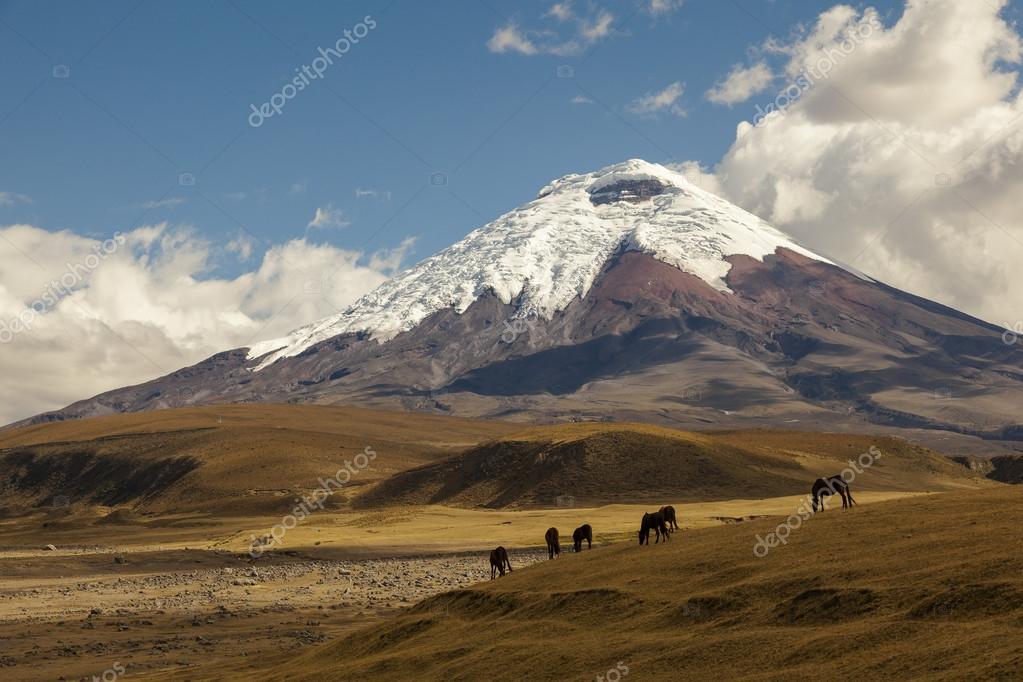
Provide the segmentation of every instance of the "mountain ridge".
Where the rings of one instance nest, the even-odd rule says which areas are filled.
[[[739,209],[702,212],[692,197],[718,205],[672,171],[635,161],[560,179],[541,192],[541,209],[532,202],[509,213],[446,250],[393,278],[340,315],[304,327],[284,339],[219,353],[198,364],[137,386],[114,390],[19,424],[215,403],[278,402],[351,405],[532,421],[639,420],[687,429],[785,426],[819,430],[889,428],[931,441],[955,437],[965,449],[955,454],[982,454],[991,442],[1023,440],[1014,406],[1023,401],[1023,378],[1017,349],[1002,342],[1000,327],[881,283],[798,246],[759,219]],[[610,216],[610,226],[598,226],[608,252],[578,240],[600,216]],[[768,236],[751,244],[727,242],[727,232]],[[433,295],[417,311],[407,302],[426,287]],[[502,250],[508,234],[524,238],[529,248]],[[492,239],[486,251],[462,254],[475,239]],[[519,276],[532,271],[548,273],[543,287]],[[574,219],[559,212],[563,203],[582,207]],[[585,223],[581,233],[562,226],[571,218]],[[458,255],[464,265],[449,272],[442,265]],[[563,259],[590,251],[560,270]],[[563,232],[572,238],[566,247],[555,240]],[[690,260],[670,262],[677,251]],[[537,234],[552,242],[545,249]]]
[[[633,159],[586,174],[568,174],[543,188],[536,199],[469,233],[465,238],[398,275],[354,303],[343,312],[299,328],[283,338],[259,342],[249,349],[248,360],[260,359],[257,372],[281,358],[295,356],[318,342],[344,333],[365,332],[384,341],[410,329],[435,312],[450,306],[461,314],[489,288],[505,305],[518,301],[518,314],[531,309],[546,321],[577,298],[585,298],[604,265],[621,250],[646,253],[685,272],[696,275],[719,290],[726,290],[727,256],[741,253],[760,259],[782,246],[829,264],[833,262],[806,249],[759,218],[693,185],[681,174],[639,159]],[[633,189],[638,185],[647,189],[637,196]]]

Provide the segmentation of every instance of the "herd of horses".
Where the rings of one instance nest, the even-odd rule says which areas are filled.
[[[578,552],[582,551],[582,542],[586,540],[588,549],[592,548],[592,527],[588,524],[583,524],[573,532],[573,541],[574,551]],[[561,554],[559,530],[553,526],[545,532],[545,540],[549,555],[549,559],[553,559]]]
[[[679,529],[675,508],[669,505],[660,508],[657,512],[643,514],[638,535],[640,545],[649,544],[650,530],[655,532],[655,545],[663,540],[667,542],[672,532]],[[823,510],[823,498],[839,494],[843,503],[843,509],[852,507],[855,503],[848,484],[841,475],[824,478],[819,478],[814,482],[811,491],[813,512]],[[507,551],[503,546],[499,546],[490,552],[491,580],[512,570]],[[575,552],[582,552],[582,541],[586,541],[588,550],[592,548],[592,527],[588,524],[584,524],[574,530],[572,537]],[[550,560],[558,557],[561,551],[559,530],[555,527],[551,527],[544,534]]]
[[[671,532],[679,528],[674,507],[666,506],[653,513],[645,513],[642,519],[639,534],[640,544],[649,544],[649,536],[651,529],[656,533],[655,544],[661,541],[662,535],[666,543]],[[512,570],[507,551],[503,546],[499,546],[490,552],[491,580]],[[572,535],[574,551],[581,552],[583,541],[587,543],[587,549],[592,549],[593,533],[591,525],[586,523],[574,530]],[[549,559],[554,559],[561,554],[560,533],[556,527],[551,527],[546,531],[545,536]]]

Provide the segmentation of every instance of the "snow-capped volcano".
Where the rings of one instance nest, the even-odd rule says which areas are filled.
[[[522,311],[531,309],[547,321],[577,298],[585,297],[611,255],[623,251],[641,252],[698,277],[720,291],[729,291],[724,279],[731,267],[725,257],[744,254],[759,260],[783,247],[825,263],[832,262],[803,248],[763,220],[692,184],[681,173],[635,158],[591,173],[566,175],[543,188],[537,198],[467,235],[464,239],[384,283],[342,312],[301,328],[285,337],[258,343],[249,350],[248,359],[260,359],[257,369],[265,368],[282,357],[292,357],[325,340],[344,333],[365,332],[383,342],[412,329],[429,316],[447,307],[461,314],[486,291],[492,291],[504,304],[514,304]]]
[[[220,353],[196,365],[136,386],[114,390],[30,421],[43,421],[203,404],[243,402],[340,403],[475,416],[539,420],[626,419],[692,427],[776,426],[833,429],[875,424],[978,435],[987,443],[1002,438],[1023,440],[1017,407],[1023,399],[1018,347],[1002,342],[1002,329],[864,277],[802,247],[759,218],[696,186],[669,168],[634,159],[590,173],[567,175],[543,188],[537,197],[376,288],[342,313],[301,328],[286,337]]]

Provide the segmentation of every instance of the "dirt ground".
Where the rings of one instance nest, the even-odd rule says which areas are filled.
[[[5,643],[0,661],[0,678],[21,680],[88,679],[120,665],[133,676],[148,671],[185,671],[199,664],[230,666],[230,670],[258,670],[283,653],[320,643],[381,619],[424,598],[490,578],[485,563],[476,555],[335,561],[285,556],[252,563],[247,556],[199,550],[188,551],[111,552],[100,550],[3,559],[3,565],[15,562],[40,574],[53,572],[43,565],[52,560],[61,562],[60,574],[49,578],[3,579],[0,589],[0,637]],[[541,552],[513,552],[513,566],[525,566],[544,557]],[[106,570],[87,559],[106,559],[116,569]],[[115,555],[128,563],[115,564]]]
[[[571,529],[586,522],[594,527],[597,547],[632,539],[643,505],[612,505],[607,507],[520,511],[473,510],[433,507],[378,510],[360,513],[322,512],[288,532],[280,545],[256,560],[248,554],[250,536],[268,530],[275,519],[166,519],[153,524],[77,525],[69,520],[60,530],[5,523],[0,531],[0,638],[5,642],[0,658],[0,678],[21,680],[90,679],[122,666],[131,677],[152,675],[169,679],[216,679],[222,672],[261,671],[288,653],[319,645],[386,619],[431,596],[489,580],[488,550],[499,542],[510,549],[513,569],[546,559],[546,551],[538,547],[548,526],[559,526],[564,551],[571,552]],[[708,528],[794,512],[802,497],[676,505],[683,529]],[[908,495],[904,493],[862,492],[858,500],[864,505]]]

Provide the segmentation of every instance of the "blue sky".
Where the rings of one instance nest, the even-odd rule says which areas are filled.
[[[258,240],[251,258],[257,261],[264,246],[303,236],[318,206],[342,211],[345,227],[313,231],[308,238],[348,248],[373,249],[396,246],[406,236],[418,237],[412,261],[442,248],[473,228],[527,200],[549,179],[637,156],[657,162],[695,160],[712,166],[734,141],[736,122],[754,116],[751,103],[720,107],[702,95],[736,63],[750,64],[748,49],[772,35],[785,39],[796,24],[813,20],[830,2],[690,0],[674,11],[653,15],[638,0],[601,4],[614,18],[614,31],[578,55],[495,53],[486,46],[494,31],[510,22],[529,29],[572,32],[548,15],[552,2],[347,2],[343,3],[209,2],[162,3],[132,0],[101,3],[4,2],[0,7],[0,77],[3,83],[0,190],[32,198],[0,207],[0,221],[99,236],[157,221],[188,224],[215,241],[228,241],[242,231]],[[259,129],[248,125],[249,105],[265,103],[292,75],[369,14],[377,27]],[[680,80],[686,90],[677,103],[686,114],[629,112],[629,102]],[[226,255],[218,261],[218,275],[229,275],[248,266]],[[196,176],[195,187],[178,185],[182,172]],[[53,78],[56,65],[68,65],[69,78]],[[431,185],[433,173],[445,173],[447,186]],[[578,14],[595,13],[595,6],[575,2]],[[571,66],[572,77],[557,77],[558,66]],[[871,3],[888,12],[892,3]]]
[[[309,2],[124,0],[64,2],[0,2],[0,268],[0,423],[35,414],[102,391],[136,383],[336,314],[395,273],[531,199],[544,184],[566,173],[591,171],[632,157],[681,165],[689,179],[771,222],[806,246],[892,285],[1013,329],[1023,329],[1023,293],[1016,276],[1023,251],[1023,100],[1020,96],[1020,0],[890,0],[842,5],[816,0],[622,0]],[[831,68],[764,124],[751,129],[746,123],[822,59]],[[359,39],[311,79],[322,49],[335,48],[347,34]],[[281,112],[250,126],[253,109],[278,100]],[[287,100],[278,96],[295,77],[306,87]],[[74,280],[54,297],[53,281]],[[118,247],[90,266],[105,245]]]

